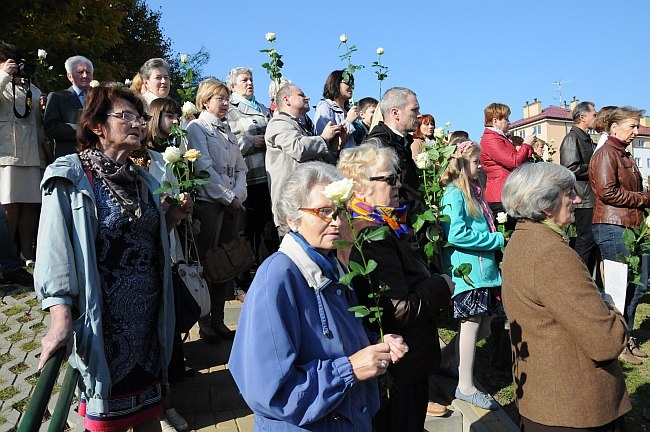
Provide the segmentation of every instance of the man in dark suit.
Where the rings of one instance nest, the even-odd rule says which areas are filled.
[[[64,155],[74,153],[76,145],[76,126],[82,110],[85,96],[90,88],[90,83],[93,79],[93,66],[90,60],[82,56],[72,56],[65,61],[65,66],[67,77],[71,83],[71,87],[65,90],[49,93],[44,118],[44,128],[46,136],[54,143],[54,157],[57,158]]]

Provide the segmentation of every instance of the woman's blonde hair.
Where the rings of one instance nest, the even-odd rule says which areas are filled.
[[[371,183],[369,178],[377,174],[377,171],[385,167],[398,167],[399,161],[397,154],[392,148],[383,146],[373,143],[367,143],[356,147],[345,149],[341,151],[337,167],[338,171],[346,177],[353,180],[355,184],[355,189],[362,191],[366,191]]]
[[[440,179],[443,186],[447,186],[453,183],[462,193],[465,199],[467,210],[470,216],[476,220],[482,214],[482,210],[478,201],[474,196],[471,186],[472,182],[468,175],[469,163],[471,157],[480,153],[480,148],[479,144],[473,141],[462,138],[456,138],[449,143],[449,145],[456,145],[456,151],[452,154],[450,162],[446,169],[441,175]]]
[[[220,94],[225,94],[230,97],[231,92],[226,84],[216,79],[212,78],[208,78],[200,82],[197,92],[196,99],[196,106],[203,111],[206,109],[204,105],[207,104],[211,97]]]

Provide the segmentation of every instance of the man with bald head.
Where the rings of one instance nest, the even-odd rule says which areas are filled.
[[[299,120],[309,111],[309,99],[299,87],[293,84],[285,84],[278,91],[276,95],[277,112],[267,125],[265,135],[266,149],[265,164],[267,172],[272,204],[276,203],[279,196],[284,178],[290,173],[301,163],[311,161],[322,161],[335,164],[341,144],[341,140],[345,141],[345,137],[341,137],[341,127],[330,122],[326,126],[321,135],[314,135],[313,131]],[[279,219],[274,211],[274,221],[281,238],[288,232],[287,222]]]

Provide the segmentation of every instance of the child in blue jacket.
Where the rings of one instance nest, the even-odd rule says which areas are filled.
[[[463,141],[458,144],[449,165],[441,177],[441,182],[446,188],[442,201],[442,214],[449,216],[451,220],[442,224],[449,246],[444,249],[443,256],[446,270],[452,277],[455,287],[452,299],[453,305],[453,316],[461,320],[460,331],[457,339],[459,359],[459,382],[455,394],[457,398],[485,409],[495,409],[499,406],[491,396],[478,390],[473,382],[473,370],[476,342],[488,334],[491,320],[500,306],[500,295],[501,277],[494,251],[499,250],[504,244],[504,235],[496,231],[490,208],[485,201],[478,178],[480,167],[480,146],[472,141]],[[452,276],[453,269],[464,263],[469,263],[472,267],[469,277],[473,283],[469,284],[462,278]]]

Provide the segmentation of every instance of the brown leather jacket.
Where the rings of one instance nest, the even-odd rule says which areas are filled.
[[[592,222],[638,228],[642,222],[644,215],[643,209],[650,205],[650,193],[643,191],[642,179],[638,167],[630,153],[626,151],[624,147],[609,138],[601,149],[595,152],[591,159],[589,167],[589,180],[595,196],[595,202]]]

